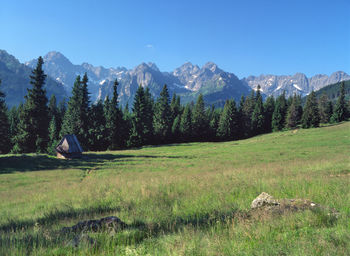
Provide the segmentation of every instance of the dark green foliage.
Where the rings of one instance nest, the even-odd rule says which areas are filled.
[[[208,134],[208,140],[211,141],[216,141],[217,139],[217,131],[219,123],[219,120],[222,113],[222,109],[216,109],[214,105],[212,105],[212,107],[207,109],[207,115],[209,123]]]
[[[252,135],[256,135],[262,133],[263,133],[264,126],[265,122],[265,116],[264,112],[263,101],[260,91],[260,85],[258,85],[255,100],[255,104],[254,109],[252,113],[251,120],[251,127]]]
[[[319,113],[317,100],[314,91],[313,91],[308,95],[302,118],[302,127],[304,128],[319,127],[320,122],[320,118]]]
[[[296,128],[300,123],[302,115],[301,98],[295,94],[293,97],[290,97],[291,101],[291,103],[288,109],[286,119],[286,126],[291,129]]]
[[[274,111],[275,105],[275,101],[273,96],[269,96],[266,100],[264,104],[265,121],[264,126],[264,132],[267,133],[271,132],[272,130],[272,116]]]
[[[252,136],[252,124],[251,119],[255,106],[255,101],[256,101],[254,89],[253,91],[252,89],[250,97],[246,97],[242,104],[241,103],[240,105],[241,113],[241,128],[240,128],[242,132],[241,137],[244,138]],[[241,106],[241,105],[242,105],[242,109]]]
[[[88,142],[89,133],[88,135],[89,126],[89,121],[90,123],[89,116],[90,104],[88,88],[87,82],[88,84],[88,78],[86,73],[85,73],[81,82],[81,101],[79,106],[80,108],[81,128],[80,127],[81,130],[79,134],[78,139],[82,147],[88,148],[89,147]]]
[[[149,117],[149,113],[146,112],[149,111],[150,99],[146,98],[145,93],[143,87],[139,86],[135,96],[133,105],[132,124],[130,137],[128,143],[129,146],[134,147],[139,147],[146,144],[151,136],[152,132],[152,118],[150,123]]]
[[[43,71],[42,67],[43,63],[43,59],[39,56],[36,68],[33,71],[30,77],[31,81],[30,82],[33,87],[32,89],[28,89],[28,93],[25,97],[25,103],[23,109],[20,114],[20,120],[18,128],[18,133],[15,139],[15,146],[14,148],[15,152],[23,153],[32,152],[45,152],[49,141],[48,133],[49,119],[46,92],[43,88],[46,76]]]
[[[170,133],[171,135],[172,125],[172,114],[171,109],[169,103],[169,95],[168,90],[166,85],[164,85],[163,89],[160,94],[160,96],[157,100],[156,105],[155,103],[155,108],[153,120],[153,124],[155,137],[159,143],[165,143],[169,141]]]
[[[90,112],[89,136],[89,149],[93,151],[101,151],[106,150],[109,144],[107,141],[108,137],[107,136],[107,130],[106,121],[104,113],[104,107],[101,101],[97,101],[99,103],[92,105]]]
[[[5,101],[5,95],[0,89],[0,154],[5,154],[9,152],[11,148],[10,133],[10,127],[9,120],[7,114],[7,107]],[[1,79],[0,81],[0,86],[1,84]]]
[[[203,95],[201,94],[200,94],[194,107],[192,115],[192,133],[194,138],[199,141],[205,141],[207,136],[208,126],[208,120],[206,114],[204,103]]]
[[[53,116],[49,124],[49,137],[48,150],[47,148],[48,153],[54,155],[56,151],[55,152],[55,147],[56,147],[59,141],[59,131],[57,127],[57,123],[56,118],[57,117]]]
[[[145,138],[145,143],[148,144],[153,144],[154,142],[154,132],[153,121],[155,105],[154,100],[150,92],[150,89],[147,87],[144,94],[145,96],[145,107],[144,120],[146,129]]]
[[[15,142],[15,139],[17,135],[18,131],[19,117],[19,113],[23,108],[23,104],[21,104],[17,107],[19,108],[13,107],[12,107],[8,113],[9,122],[10,128],[11,148],[12,148]]]
[[[278,131],[282,130],[285,126],[285,123],[287,111],[287,102],[285,96],[285,92],[282,93],[284,94],[282,94],[276,99],[274,111],[272,117],[272,130],[274,131]]]
[[[180,128],[181,136],[183,141],[187,142],[192,140],[192,113],[191,109],[190,104],[187,104],[182,115],[181,114]]]
[[[329,123],[333,112],[333,106],[331,102],[330,100],[329,102],[328,96],[325,94],[324,94],[320,97],[319,102],[319,103],[320,123]]]
[[[180,129],[180,125],[181,117],[179,114],[174,120],[171,128],[172,140],[172,142],[181,142],[180,137],[181,134]]]
[[[111,100],[107,97],[105,103],[105,108],[104,106],[105,112],[106,132],[105,134],[106,138],[106,142],[109,146],[109,149],[116,149],[121,148],[125,146],[125,138],[122,137],[123,121],[123,115],[121,111],[118,106],[118,100],[117,87],[119,84],[117,80],[115,80],[113,90],[113,96]]]
[[[345,100],[345,85],[343,81],[340,86],[340,94],[338,98],[334,108],[334,112],[332,116],[332,122],[340,122],[346,120],[349,116],[347,103]]]
[[[75,134],[84,150],[88,150],[88,138],[89,116],[89,98],[88,94],[87,85],[88,79],[86,73],[81,81],[79,74],[77,77],[72,90],[72,95],[69,100],[67,109],[64,115],[62,127],[60,134],[61,137],[67,134]]]
[[[225,104],[224,109],[220,117],[219,124],[218,122],[217,136],[222,140],[230,140],[237,139],[238,137],[239,127],[238,112],[236,108],[236,104],[234,100],[227,100]]]

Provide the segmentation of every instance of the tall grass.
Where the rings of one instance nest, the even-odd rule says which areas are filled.
[[[43,155],[16,155],[0,157],[0,255],[84,255],[88,254],[125,255],[348,255],[350,251],[349,219],[350,215],[350,122],[335,126],[315,129],[280,132],[240,141],[217,143],[195,143],[142,148],[138,150],[115,151],[99,153],[88,153],[84,159],[69,161],[59,160]],[[260,216],[256,218],[247,217],[251,201],[263,191],[267,192],[278,198],[307,198],[320,204],[337,209],[340,213],[339,219],[333,219],[323,211],[307,211],[279,216]],[[102,217],[108,215],[116,215],[129,225],[128,229],[114,233],[89,233],[96,243],[93,247],[83,243],[76,249],[68,244],[73,235],[64,236],[58,232],[62,227],[73,225],[82,220]]]

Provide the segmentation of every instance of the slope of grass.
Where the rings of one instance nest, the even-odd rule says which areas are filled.
[[[142,148],[138,150],[115,151],[96,153],[86,153],[83,160],[61,160],[45,155],[9,155],[0,157],[0,255],[84,255],[88,254],[105,255],[296,255],[350,255],[350,122],[338,125],[315,129],[289,131],[265,135],[245,140],[220,143],[195,143]],[[262,216],[255,218],[244,218],[251,202],[262,190],[278,198],[307,198],[317,203],[337,209],[340,213],[339,219],[333,219],[324,211],[307,211],[279,216]],[[128,229],[117,233],[92,233],[88,234],[98,242],[94,247],[84,244],[75,249],[68,245],[71,238],[56,232],[65,226],[71,226],[82,220],[97,218],[114,214],[130,225]]]

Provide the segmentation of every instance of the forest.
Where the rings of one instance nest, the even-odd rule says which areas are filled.
[[[166,84],[157,99],[152,96],[148,88],[144,88],[140,85],[136,93],[131,110],[127,104],[124,108],[119,107],[117,88],[119,84],[115,79],[112,98],[106,97],[104,101],[91,104],[89,97],[87,73],[82,77],[77,75],[72,91],[72,95],[67,102],[63,101],[58,103],[54,94],[49,101],[43,88],[46,76],[43,70],[43,59],[39,56],[37,64],[30,77],[31,88],[25,97],[25,103],[7,110],[5,99],[6,95],[0,91],[0,153],[54,153],[55,147],[64,134],[75,134],[85,151],[101,151],[140,147],[146,145],[155,145],[175,143],[203,141],[228,141],[242,139],[262,134],[289,129],[318,127],[324,123],[337,123],[348,119],[350,115],[349,105],[345,97],[345,86],[343,81],[339,90],[333,93],[338,95],[336,102],[324,93],[318,98],[313,90],[307,97],[306,104],[302,103],[301,96],[297,95],[287,98],[284,93],[276,98],[270,96],[264,101],[259,87],[248,96],[242,96],[238,103],[233,100],[227,100],[223,108],[206,107],[202,94],[195,101],[182,106],[180,97],[175,94],[170,97]]]

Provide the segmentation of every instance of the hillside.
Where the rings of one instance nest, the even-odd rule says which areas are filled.
[[[255,137],[247,140],[219,143],[194,143],[142,148],[138,150],[112,151],[97,153],[89,152],[84,159],[67,161],[44,155],[10,155],[0,156],[0,198],[5,199],[0,201],[0,255],[7,255],[158,255],[349,255],[350,249],[349,221],[350,215],[350,168],[349,155],[350,139],[349,134],[350,122],[321,128],[280,132]],[[297,198],[308,199],[323,206],[314,210],[302,210],[271,214],[267,211],[249,211],[252,200],[264,191],[278,198]],[[63,227],[70,227],[83,220],[94,219],[112,215],[117,216],[129,226],[121,231],[92,232],[78,239],[75,235],[58,232]],[[328,213],[331,208],[340,213],[335,216]]]
[[[316,97],[318,98],[322,96],[322,94],[326,94],[331,101],[335,102],[339,96],[340,90],[340,82],[333,84],[324,87],[316,92]],[[350,80],[348,80],[344,82],[345,92],[346,98],[350,99]]]
[[[30,77],[32,69],[25,65],[20,63],[15,57],[9,54],[5,50],[0,50],[0,80],[2,81],[0,89],[6,94],[6,102],[9,107],[16,105],[24,101],[24,97],[27,93],[27,88],[31,88],[30,81]],[[50,77],[46,78],[45,88],[47,92],[48,99],[54,94],[59,101],[60,101],[67,96],[66,92],[61,84],[57,82]]]

